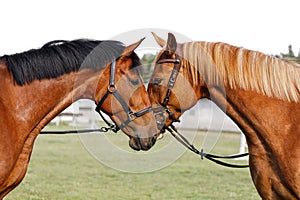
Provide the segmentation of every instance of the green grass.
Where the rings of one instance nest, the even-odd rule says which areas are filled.
[[[78,135],[39,135],[36,141],[27,174],[22,183],[5,198],[5,200],[45,200],[51,199],[55,200],[59,199],[70,200],[78,199],[87,200],[91,199],[134,200],[144,200],[159,199],[166,200],[215,199],[234,199],[238,200],[259,199],[250,177],[249,169],[231,169],[216,165],[207,160],[201,160],[194,154],[187,151],[178,159],[162,169],[147,173],[131,173],[121,172],[104,165],[96,159],[84,148]],[[239,145],[239,134],[222,134],[222,135],[213,151],[220,153],[236,153]],[[123,134],[113,134],[109,133],[107,136],[110,142],[129,152],[133,152],[129,149],[127,137]],[[150,151],[157,151],[173,139],[167,135],[164,139],[158,142]],[[195,143],[199,146],[202,142],[204,137],[203,133],[199,133],[195,139]],[[145,154],[148,152],[138,152],[137,154]],[[189,134],[187,130],[184,134]],[[162,155],[161,159],[167,155]]]

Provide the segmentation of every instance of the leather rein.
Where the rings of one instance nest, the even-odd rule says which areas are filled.
[[[174,65],[167,86],[167,92],[162,104],[161,103],[162,109],[161,107],[157,108],[153,108],[154,114],[157,114],[163,116],[164,111],[168,113],[169,117],[172,121],[171,125],[168,127],[164,125],[160,133],[164,133],[166,129],[174,138],[188,149],[201,157],[201,159],[207,158],[209,160],[216,163],[217,164],[227,167],[236,168],[246,168],[250,166],[248,165],[240,165],[232,164],[218,160],[219,159],[231,159],[244,157],[249,155],[249,153],[239,154],[234,155],[224,156],[215,155],[203,152],[203,149],[199,150],[192,144],[181,134],[179,132],[175,127],[172,122],[180,122],[180,120],[176,118],[173,112],[169,109],[167,105],[170,99],[171,91],[174,86],[175,83],[180,70],[181,65],[181,61],[179,57],[174,59],[163,59],[158,61],[157,64],[169,63],[173,63]]]

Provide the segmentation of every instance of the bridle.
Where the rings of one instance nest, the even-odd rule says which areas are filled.
[[[160,119],[164,118],[163,114],[166,112],[168,113],[169,117],[172,121],[172,123],[175,122],[180,122],[180,120],[179,119],[175,117],[174,113],[169,109],[168,105],[167,105],[170,99],[171,92],[173,88],[180,70],[181,64],[181,60],[178,58],[174,58],[176,59],[165,59],[159,60],[157,64],[169,63],[173,63],[174,65],[170,76],[168,82],[167,87],[167,91],[163,101],[158,108],[153,108],[154,113],[156,117],[156,119],[158,115]],[[163,119],[163,121],[158,121],[157,119],[157,123],[163,124],[163,127],[161,129],[161,133],[164,133],[166,129],[166,127],[164,124],[165,123]]]
[[[107,90],[105,94],[101,99],[97,105],[95,110],[98,112],[103,121],[110,127],[108,128],[114,132],[116,132],[125,127],[131,122],[137,118],[142,116],[151,111],[152,107],[150,106],[136,112],[132,111],[131,109],[123,98],[118,91],[116,86],[115,83],[116,63],[115,59],[111,65],[110,71],[110,75],[109,84]],[[127,115],[127,119],[119,125],[115,124],[117,123],[112,124],[106,120],[100,110],[101,110],[102,105],[107,98],[111,93],[115,98],[116,98],[123,108]]]
[[[163,117],[164,119],[163,114],[164,111],[168,113],[169,117],[172,121],[171,125],[168,128],[165,124],[165,120],[161,121],[157,121],[157,123],[163,123],[163,126],[160,133],[164,133],[166,130],[170,132],[174,138],[178,141],[188,149],[193,152],[200,156],[201,159],[205,158],[218,164],[224,166],[234,168],[245,168],[250,166],[248,165],[239,165],[227,163],[219,160],[217,159],[233,159],[247,156],[249,155],[248,153],[235,155],[223,156],[215,155],[203,152],[203,149],[199,150],[192,144],[181,134],[179,132],[173,124],[173,122],[180,122],[180,121],[168,107],[168,103],[170,99],[171,91],[173,88],[179,73],[181,65],[181,59],[176,55],[175,54],[175,59],[162,59],[157,62],[157,64],[169,63],[173,63],[174,65],[170,76],[168,82],[166,95],[160,107],[154,108],[153,109],[155,116],[159,115],[162,119]]]
[[[174,68],[172,70],[167,86],[167,92],[163,102],[162,105],[163,106],[165,107],[169,101],[171,93],[171,91],[173,88],[180,70],[180,63],[181,63],[180,59],[163,59],[158,62],[158,64],[167,63],[174,63]]]

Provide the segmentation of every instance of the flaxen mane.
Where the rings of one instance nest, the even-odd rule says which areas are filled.
[[[12,73],[14,80],[17,84],[22,85],[37,80],[55,78],[61,75],[84,68],[88,68],[99,69],[105,66],[113,60],[117,59],[122,54],[124,47],[122,43],[117,41],[100,41],[96,40],[78,39],[80,40],[67,41],[59,40],[46,43],[42,48],[29,50],[23,53],[19,53],[12,55],[5,55],[0,57],[0,61],[5,63],[10,73]],[[139,60],[137,56],[133,58]]]
[[[196,84],[198,84],[200,76],[204,79],[207,84],[224,84],[232,88],[238,88],[255,91],[264,95],[270,96],[289,101],[299,101],[300,81],[300,69],[298,64],[284,61],[274,57],[265,55],[262,53],[241,48],[222,43],[196,42],[192,42],[188,43],[183,43],[181,51],[183,60],[182,67],[185,68],[184,72]]]

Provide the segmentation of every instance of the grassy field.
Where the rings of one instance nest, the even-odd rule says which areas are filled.
[[[249,169],[231,169],[216,165],[207,160],[201,160],[194,154],[187,151],[178,159],[162,169],[146,173],[131,173],[121,172],[104,165],[92,156],[84,147],[78,135],[39,135],[36,141],[34,149],[27,174],[22,183],[12,192],[4,200],[55,200],[59,199],[68,200],[100,200],[104,199],[119,200],[149,200],[153,199],[170,200],[202,199],[206,200],[213,199],[222,199],[241,200],[260,199],[254,187],[249,174]],[[222,135],[213,151],[224,154],[237,152],[239,144],[239,134],[232,134],[227,133]],[[131,152],[128,146],[127,138],[123,133],[113,134],[106,133],[111,142]],[[158,142],[150,151],[156,151],[166,143],[174,139],[167,135],[164,139]],[[199,145],[203,139],[203,133],[199,133],[195,139],[195,143]]]

